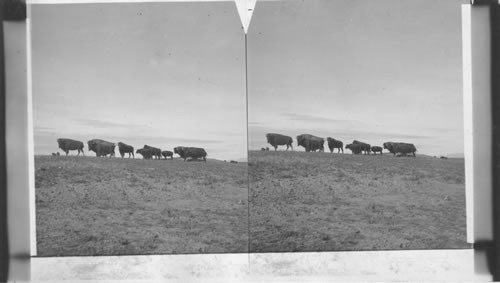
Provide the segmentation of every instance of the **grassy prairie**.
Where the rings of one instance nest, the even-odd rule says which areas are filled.
[[[250,198],[250,252],[315,251],[410,249],[431,249],[468,248],[466,237],[464,159],[438,159],[420,155],[415,158],[407,157],[398,158],[391,155],[363,156],[362,155],[273,151],[264,152],[250,151],[249,156]]]
[[[214,160],[203,162],[185,162],[177,159],[171,160],[153,160],[64,156],[35,156],[36,196],[37,246],[38,256],[97,255],[149,254],[247,252],[248,242],[248,204],[247,163],[232,164]]]

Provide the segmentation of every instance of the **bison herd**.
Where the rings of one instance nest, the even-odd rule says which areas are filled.
[[[415,152],[417,151],[416,147],[411,143],[395,142],[387,142],[383,144],[383,147],[379,146],[371,146],[370,144],[355,140],[351,144],[347,144],[344,148],[350,149],[353,154],[365,154],[369,155],[370,153],[377,154],[377,153],[382,154],[384,148],[395,156],[407,156],[411,154],[414,158],[416,156]],[[301,134],[296,137],[297,145],[304,147],[306,152],[324,151],[324,145],[325,139],[320,137],[315,136],[308,134]],[[278,147],[286,145],[286,151],[290,148],[293,150],[293,141],[292,137],[275,133],[266,134],[267,141],[276,151]],[[338,153],[343,152],[343,142],[330,137],[326,139],[331,154],[337,148]],[[269,150],[263,148],[260,150]]]
[[[142,155],[143,159],[155,159],[168,158],[173,159],[174,153],[179,155],[184,161],[201,159],[206,162],[207,152],[203,148],[179,146],[174,148],[174,151],[162,151],[161,149],[147,145],[144,145],[142,149],[137,149],[135,153]],[[117,145],[122,159],[127,153],[129,158],[135,158],[134,154],[134,147],[126,144],[122,142],[114,143],[99,139],[92,139],[87,142],[89,151],[95,152],[97,157],[115,156],[115,149]],[[66,138],[60,138],[56,140],[59,148],[68,155],[69,151],[73,150],[77,150],[79,156],[80,152],[84,155],[84,142]],[[59,155],[59,153],[53,153],[53,155]]]

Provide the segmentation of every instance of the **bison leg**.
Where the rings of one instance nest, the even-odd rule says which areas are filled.
[[[66,156],[68,156],[69,150],[64,150],[64,151],[66,154]]]

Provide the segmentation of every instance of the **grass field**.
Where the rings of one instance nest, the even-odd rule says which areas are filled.
[[[250,252],[318,251],[405,249],[441,249],[470,247],[466,242],[464,159],[449,159],[445,160],[424,156],[398,158],[391,155],[363,156],[362,155],[273,151],[250,151],[249,156],[250,196]]]
[[[179,160],[153,160],[64,156],[35,156],[37,242],[38,256],[155,254],[194,253],[230,253],[247,252],[250,236],[250,252],[318,251],[398,249],[424,249],[469,248],[466,242],[464,159],[438,159],[420,155],[416,157],[369,156],[342,154],[271,151],[266,152],[250,151],[248,163],[235,164],[212,160],[206,162],[186,162]]]
[[[247,163],[234,164],[213,160],[205,162],[185,162],[177,159],[171,160],[153,160],[64,156],[35,156],[37,242],[38,256],[149,254],[247,252],[248,242],[248,208]]]

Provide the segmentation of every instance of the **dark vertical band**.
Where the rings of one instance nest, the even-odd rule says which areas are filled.
[[[2,12],[3,18],[3,20],[8,21],[22,21],[26,20],[27,16],[27,12],[25,0],[4,0],[4,6],[5,6]]]
[[[0,28],[0,90],[0,133],[2,137],[0,140],[0,282],[5,282],[9,279],[11,263],[10,262],[11,258],[9,245],[8,230],[7,183],[6,145],[6,78],[5,57],[4,22],[9,21],[24,22],[27,17],[26,0],[5,0],[0,2],[0,15],[1,19]]]
[[[0,24],[0,93],[0,136],[1,134],[0,143],[0,282],[6,282],[8,278],[9,264],[9,253],[7,223],[7,194],[6,165],[6,144],[5,140],[6,126],[6,118],[5,97],[6,95],[5,80],[4,39],[3,24],[3,18]],[[5,1],[0,4],[0,16],[5,17],[6,12],[5,5]]]

